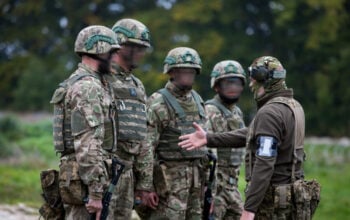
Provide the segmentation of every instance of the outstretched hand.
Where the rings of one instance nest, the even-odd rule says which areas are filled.
[[[194,133],[183,135],[178,138],[181,140],[178,145],[183,148],[187,150],[193,150],[201,147],[207,144],[206,132],[201,126],[194,122],[193,125],[196,130]]]

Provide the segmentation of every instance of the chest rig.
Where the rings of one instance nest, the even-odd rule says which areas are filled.
[[[116,110],[115,120],[117,124],[117,135],[118,141],[125,142],[139,142],[146,139],[147,125],[145,98],[145,93],[140,84],[133,76],[128,76],[126,79],[125,76],[119,75],[113,75],[114,79],[111,83]]]
[[[245,127],[244,122],[242,118],[243,116],[240,110],[237,106],[234,106],[234,109],[231,111],[216,99],[215,98],[210,100],[206,101],[205,105],[212,105],[218,108],[220,111],[222,115],[223,119],[223,126],[225,126],[222,131],[231,131]],[[242,162],[244,154],[245,154],[245,148],[217,148],[218,161],[220,167],[221,166],[227,167],[230,166],[239,167]]]
[[[281,97],[277,97],[268,101],[264,106],[275,103],[279,103],[283,104],[287,106],[292,110],[294,117],[295,121],[294,134],[294,139],[293,146],[294,146],[292,170],[292,175],[294,175],[295,169],[295,165],[299,170],[301,169],[300,165],[304,160],[304,142],[305,124],[303,123],[304,117],[304,112],[302,106],[296,100],[292,98]],[[255,159],[255,155],[252,141],[254,134],[255,129],[254,124],[255,118],[254,118],[249,128],[246,143],[247,154],[246,155],[246,181],[250,181],[252,173],[253,166]]]
[[[173,126],[170,125],[165,128],[160,136],[158,145],[156,149],[157,156],[161,159],[172,160],[183,160],[201,158],[206,155],[206,150],[193,150],[189,151],[185,150],[178,146],[179,138],[182,134],[186,134],[194,132],[195,130],[193,127],[193,121],[204,127],[205,121],[205,113],[204,109],[203,104],[200,97],[196,92],[192,90],[191,92],[194,102],[195,107],[192,111],[184,110],[176,99],[167,89],[163,88],[158,91],[162,95],[166,105],[170,111],[169,112],[170,121],[173,121]]]
[[[69,154],[74,152],[74,139],[72,133],[72,127],[78,127],[87,126],[85,122],[85,118],[81,115],[77,115],[74,117],[72,117],[72,108],[65,101],[67,90],[77,82],[85,77],[93,77],[99,80],[101,79],[98,75],[86,72],[81,69],[78,69],[73,76],[60,83],[58,87],[55,91],[50,103],[54,105],[53,128],[53,132],[54,146],[56,153],[61,153],[61,155]],[[103,142],[102,147],[106,150],[112,151],[116,149],[116,144],[115,125],[114,120],[110,116],[113,115],[113,110],[111,105],[109,108],[109,117],[104,117],[104,124],[105,134]]]

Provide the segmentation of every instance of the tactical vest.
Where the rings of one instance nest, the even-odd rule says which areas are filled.
[[[231,131],[242,128],[244,127],[244,123],[242,117],[242,113],[237,106],[234,106],[234,107],[233,111],[231,111],[216,99],[212,99],[205,102],[205,105],[212,105],[218,108],[220,111],[224,119],[227,123],[227,127],[223,130],[226,131]],[[232,166],[239,167],[241,164],[243,160],[243,156],[245,155],[245,148],[218,148],[217,151],[218,158],[219,162],[219,166]],[[233,117],[237,114],[240,117]]]
[[[99,76],[90,73],[84,72],[78,72],[80,70],[78,69],[75,75],[71,77],[60,83],[58,87],[55,91],[50,103],[54,105],[53,128],[53,132],[54,146],[56,153],[61,153],[61,155],[69,154],[74,152],[74,140],[72,134],[72,126],[75,127],[87,126],[84,119],[81,115],[80,120],[78,120],[79,116],[77,116],[73,121],[72,113],[72,109],[68,106],[65,105],[65,97],[68,89],[72,86],[77,82],[85,77],[92,77],[96,78],[100,80]],[[112,151],[116,151],[116,143],[115,126],[114,119],[105,117],[104,122],[105,135],[102,147],[106,150]],[[110,114],[113,115],[113,109],[110,105]]]
[[[139,142],[146,139],[147,131],[147,120],[145,100],[145,92],[141,89],[139,84],[132,75],[133,86],[129,84],[125,83],[120,79],[116,81],[112,82],[113,97],[115,101],[116,109],[117,113],[115,116],[115,120],[117,123],[117,135],[118,141],[133,142]],[[118,79],[119,75],[113,75]]]
[[[279,103],[283,104],[287,106],[292,110],[294,117],[295,121],[294,136],[294,140],[293,147],[294,145],[293,162],[293,171],[292,175],[294,175],[294,167],[297,163],[299,171],[301,169],[300,165],[304,160],[304,142],[305,124],[303,123],[304,117],[304,112],[302,106],[296,100],[292,98],[280,97],[275,97],[267,102],[265,105],[275,103]],[[251,144],[250,144],[253,137],[254,129],[255,131],[254,124],[254,118],[249,128],[246,143],[247,147],[246,162],[246,180],[250,182],[253,167],[253,163],[255,159],[255,154],[252,153],[253,150]]]
[[[204,109],[203,104],[199,95],[195,91],[191,90],[192,97],[193,97],[197,107],[194,111],[187,111],[185,112],[176,99],[166,88],[163,88],[158,91],[162,96],[169,110],[174,110],[169,113],[170,120],[176,122],[174,127],[169,126],[165,128],[160,136],[158,145],[156,149],[156,152],[159,158],[159,159],[174,160],[183,160],[201,158],[206,155],[206,150],[203,149],[187,151],[178,146],[179,138],[182,134],[186,134],[194,132],[195,130],[193,127],[193,122],[195,122],[202,126],[205,124],[205,113]]]

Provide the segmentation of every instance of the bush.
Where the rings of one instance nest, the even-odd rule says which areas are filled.
[[[4,136],[6,139],[11,140],[17,139],[20,135],[21,131],[19,122],[15,117],[15,116],[10,115],[6,115],[8,116],[0,117],[0,136]]]

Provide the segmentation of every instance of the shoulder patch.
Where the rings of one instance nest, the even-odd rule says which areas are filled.
[[[259,136],[257,141],[258,143],[258,148],[256,153],[258,156],[273,157],[277,156],[277,141],[274,137],[268,136]]]

